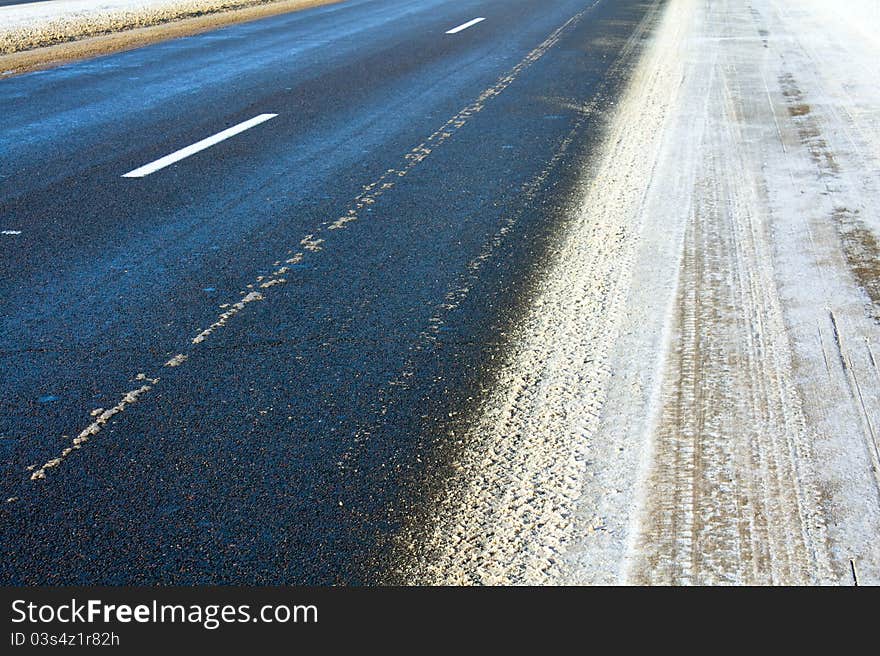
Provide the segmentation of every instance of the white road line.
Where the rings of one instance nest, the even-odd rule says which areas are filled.
[[[484,17],[478,17],[447,31],[446,34],[455,34],[464,30],[484,20]]]
[[[278,114],[261,114],[184,148],[174,152],[166,156],[126,173],[121,177],[134,178],[144,177],[156,171],[166,167],[212,146],[222,141],[273,118]]]
[[[7,235],[20,235],[22,231],[18,230],[3,230],[0,234]]]

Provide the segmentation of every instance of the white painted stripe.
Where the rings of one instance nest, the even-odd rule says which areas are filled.
[[[277,116],[277,114],[261,114],[193,144],[131,171],[121,177],[136,178],[144,177],[156,171],[166,167],[212,146],[220,142]]]
[[[20,235],[22,231],[18,230],[3,230],[2,233],[4,235]]]
[[[484,17],[478,17],[447,31],[446,34],[455,34],[468,28],[484,20]]]

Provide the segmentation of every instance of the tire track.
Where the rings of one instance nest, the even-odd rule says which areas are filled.
[[[584,182],[585,192],[561,241],[557,256],[544,275],[528,315],[511,337],[511,349],[500,369],[493,393],[483,402],[460,442],[468,446],[455,466],[458,473],[435,497],[427,533],[404,547],[411,555],[402,575],[408,582],[427,584],[536,584],[558,582],[565,574],[565,550],[583,528],[576,523],[575,513],[611,372],[610,355],[625,307],[632,259],[638,239],[644,190],[637,181],[648,179],[653,158],[644,158],[656,148],[675,79],[666,68],[653,65],[670,52],[655,53],[635,70],[607,134],[594,178]],[[657,22],[663,3],[654,1],[631,38],[620,63],[627,63]],[[639,141],[623,138],[641,120]],[[645,115],[643,93],[657,106]]]
[[[816,584],[833,580],[825,517],[816,475],[815,430],[809,426],[793,371],[793,355],[775,277],[770,213],[744,143],[759,112],[752,89],[760,87],[760,75],[732,49],[722,48],[716,71],[718,82],[710,89],[704,142],[690,145],[701,162],[702,177],[693,190],[693,211],[688,218],[670,348],[664,367],[651,468],[643,489],[644,509],[628,575],[630,582],[647,584]],[[719,41],[739,36],[745,18],[725,2],[705,14],[703,30]]]

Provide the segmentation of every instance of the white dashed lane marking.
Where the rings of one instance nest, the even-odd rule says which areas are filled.
[[[277,116],[277,114],[261,114],[204,139],[152,162],[128,172],[121,177],[129,178],[140,178],[148,175],[188,157]]]
[[[582,19],[600,0],[570,18],[553,32],[515,66],[500,77],[474,100],[449,119],[422,142],[404,155],[403,160],[397,167],[390,168],[372,182],[363,186],[363,191],[354,198],[346,213],[332,222],[329,218],[300,240],[299,245],[302,249],[286,259],[276,261],[273,266],[278,267],[268,276],[260,276],[240,291],[240,299],[234,303],[225,303],[219,307],[224,310],[214,322],[191,339],[191,348],[196,348],[229,322],[236,315],[247,310],[247,306],[254,302],[264,301],[273,293],[275,285],[282,285],[288,281],[283,276],[290,271],[290,267],[301,264],[306,257],[314,257],[324,251],[331,234],[361,219],[360,210],[374,203],[434,151],[446,142],[475,115],[482,112],[488,102],[506,90],[527,68],[540,59],[560,40],[563,33]],[[139,373],[135,379],[142,382],[141,387],[127,392],[117,404],[108,410],[100,409],[94,410],[91,417],[98,417],[81,431],[71,444],[40,467],[32,464],[28,469],[32,481],[45,479],[47,472],[59,466],[68,456],[81,448],[93,436],[100,432],[109,419],[133,404],[159,384],[160,378]],[[174,368],[185,365],[191,354],[183,352],[164,362],[162,366]],[[251,127],[240,123],[238,132]],[[138,169],[126,175],[133,178]],[[263,292],[253,290],[258,285]],[[218,133],[213,139],[225,133]],[[273,118],[274,114],[263,117]]]
[[[485,20],[485,17],[478,17],[458,26],[447,31],[446,34],[455,34],[464,30],[476,24]]]

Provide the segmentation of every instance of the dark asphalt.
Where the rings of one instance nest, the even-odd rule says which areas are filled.
[[[0,236],[0,451],[2,459],[0,583],[370,583],[390,579],[389,541],[441,469],[426,469],[487,383],[552,241],[563,225],[580,175],[637,52],[623,47],[640,22],[650,18],[659,1],[528,0],[353,0],[0,81],[0,229],[22,233]],[[111,407],[140,384],[139,372],[161,380],[39,481],[30,472],[61,453],[92,420],[91,410]],[[140,180],[120,175],[263,112],[278,117]],[[274,286],[197,346],[190,341],[260,280],[300,251],[305,256]],[[393,183],[341,230],[326,229],[375,181]],[[489,89],[494,89],[443,136],[428,138]],[[584,10],[539,57],[526,57],[556,30]],[[454,36],[443,32],[479,15],[487,20]],[[309,234],[326,240],[313,252],[299,244]],[[178,352],[190,356],[179,368],[161,366]],[[429,142],[427,158],[412,149]]]

